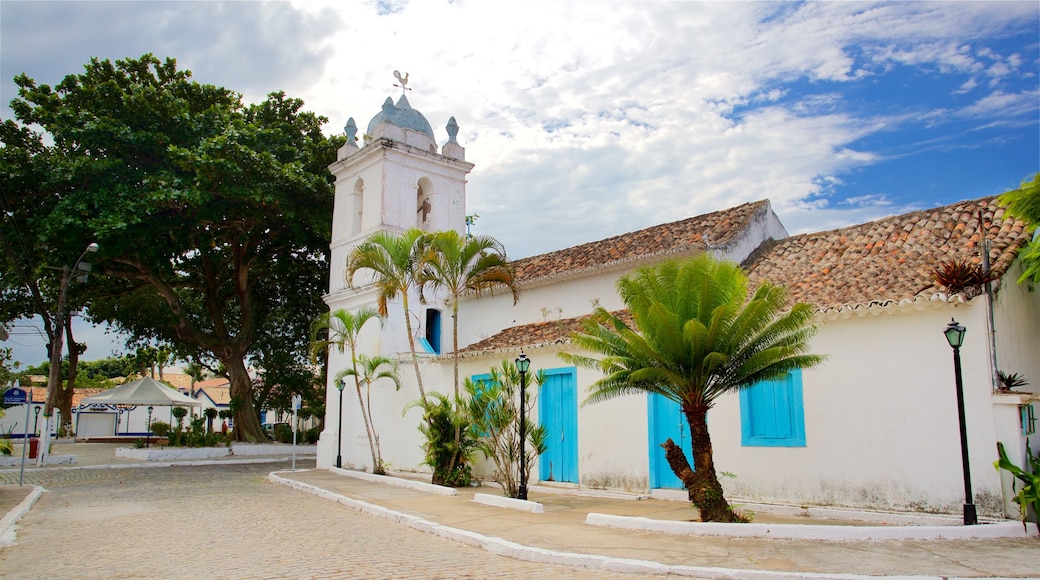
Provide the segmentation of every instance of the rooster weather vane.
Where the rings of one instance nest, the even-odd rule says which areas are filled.
[[[402,94],[407,91],[412,89],[406,86],[408,82],[409,77],[409,73],[406,72],[402,78],[400,71],[396,70],[393,73],[395,77],[399,82],[401,84],[394,84],[395,87],[400,87],[402,90]]]

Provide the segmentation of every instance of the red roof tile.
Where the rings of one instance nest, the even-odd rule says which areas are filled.
[[[990,197],[892,217],[864,224],[824,232],[794,236],[764,245],[744,265],[753,284],[765,280],[788,287],[794,300],[809,303],[824,311],[860,306],[886,305],[922,295],[930,297],[941,293],[932,280],[932,272],[940,262],[952,260],[981,260],[979,253],[979,213],[990,248],[991,268],[1000,278],[1012,263],[1019,249],[1031,239],[1032,230],[1019,220],[1005,219],[1004,210]],[[570,266],[589,270],[595,263],[591,255],[625,255],[631,260],[664,252],[642,251],[632,245],[640,242],[673,249],[681,245],[656,245],[676,229],[676,224],[709,223],[714,220],[700,221],[704,216],[519,261],[528,278],[541,271],[536,265],[541,264],[549,271],[557,272]],[[473,356],[501,350],[546,346],[567,341],[570,333],[580,329],[582,317],[514,326],[459,350],[462,356]],[[693,235],[681,247],[692,247]],[[730,223],[726,236],[736,234]],[[749,204],[735,209],[745,209],[758,204]],[[719,216],[728,212],[719,212],[708,216]],[[681,228],[692,234],[690,226]]]
[[[1017,251],[1029,241],[1031,232],[1021,220],[1005,219],[1004,210],[990,197],[892,217],[864,224],[823,232],[789,237],[759,250],[744,265],[753,283],[764,280],[787,287],[793,300],[810,303],[822,311],[876,305],[885,305],[921,296],[932,297],[942,293],[932,279],[933,270],[942,262],[951,260],[981,262],[979,245],[983,231],[990,244],[990,265],[997,277],[1002,276],[1015,258]]]
[[[768,201],[762,200],[728,209],[640,230],[601,240],[514,261],[518,281],[522,286],[563,276],[568,277],[638,262],[643,262],[652,257],[669,257],[698,254],[710,248],[721,246],[746,229],[753,217],[768,208]]]

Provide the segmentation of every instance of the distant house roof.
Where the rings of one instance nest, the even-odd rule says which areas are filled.
[[[921,297],[928,299],[944,296],[934,284],[931,272],[944,260],[981,260],[978,249],[981,238],[979,216],[981,211],[983,229],[990,244],[991,269],[1000,277],[1005,273],[1019,251],[1031,238],[1031,231],[1021,220],[1005,219],[1004,210],[990,197],[896,216],[864,224],[819,233],[798,235],[764,245],[743,264],[753,284],[764,280],[789,288],[793,300],[810,303],[821,312],[863,307],[884,306]],[[460,350],[461,356],[474,356],[524,347],[546,346],[567,341],[570,334],[581,329],[582,317],[513,326]],[[560,257],[548,262],[557,268],[566,269],[562,256],[570,256],[584,267],[583,253],[597,251],[597,245],[624,249],[623,255],[631,257],[654,254],[615,240],[619,237],[543,255]],[[682,221],[669,224],[627,235],[650,244],[665,237]],[[734,210],[756,205],[748,204]]]
[[[942,295],[942,289],[935,286],[932,273],[942,262],[951,260],[981,262],[980,243],[983,233],[990,244],[990,267],[999,278],[1004,274],[1021,248],[1029,242],[1031,232],[1021,220],[1005,219],[1005,210],[990,197],[902,215],[830,231],[795,236],[781,240],[756,252],[744,266],[753,283],[765,280],[788,289],[793,300],[812,304],[821,312],[885,305],[918,299],[931,299]]]
[[[229,405],[231,397],[230,394],[230,382],[227,378],[220,377],[196,382],[194,395],[197,399],[199,391],[203,393],[216,405]]]
[[[601,240],[513,261],[520,286],[528,286],[595,272],[629,267],[633,264],[655,258],[663,259],[686,255],[695,255],[727,243],[748,227],[754,217],[769,210],[769,201],[764,200],[640,230]]]

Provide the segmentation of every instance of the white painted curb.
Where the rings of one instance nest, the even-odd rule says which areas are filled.
[[[25,515],[46,489],[39,486],[33,486],[34,488],[24,500],[0,519],[0,547],[13,545],[16,537],[15,529],[15,524]]]
[[[377,475],[369,473],[346,469],[333,467],[327,468],[334,474],[346,476],[366,481],[413,489],[429,493],[448,496],[456,496],[459,492],[454,488],[385,475]]]
[[[544,513],[544,507],[541,503],[502,496],[480,493],[475,493],[473,500],[474,502],[495,507],[509,508],[532,513]]]
[[[800,524],[774,524],[695,522],[656,520],[643,517],[633,517],[588,513],[585,523],[589,525],[629,530],[658,532],[678,535],[811,540],[842,541],[885,540],[937,540],[970,539],[1022,538],[1038,535],[1024,529],[1020,522],[1003,522],[964,526],[844,526]]]
[[[669,565],[650,561],[556,551],[526,546],[500,538],[446,526],[414,516],[333,493],[315,486],[283,478],[273,472],[268,477],[271,482],[311,494],[324,499],[338,503],[363,514],[377,517],[406,525],[411,528],[482,549],[490,553],[519,560],[576,567],[620,573],[630,573],[680,576],[715,579],[750,580],[785,578],[789,579],[821,579],[876,580],[879,576],[847,574],[830,574],[731,569],[708,567]],[[887,576],[911,580],[945,580],[949,577],[929,576]]]

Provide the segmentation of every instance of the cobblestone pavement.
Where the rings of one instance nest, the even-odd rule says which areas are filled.
[[[49,489],[18,525],[16,545],[0,549],[0,578],[520,578],[543,577],[594,578],[631,578],[636,577],[513,560],[407,528],[391,522],[361,515],[347,508],[265,481],[269,471],[289,468],[289,462],[270,464],[224,464],[211,466],[120,469],[51,469],[26,472],[26,481]],[[314,467],[313,459],[297,460],[297,468]],[[12,472],[0,473],[0,478],[7,483]]]

